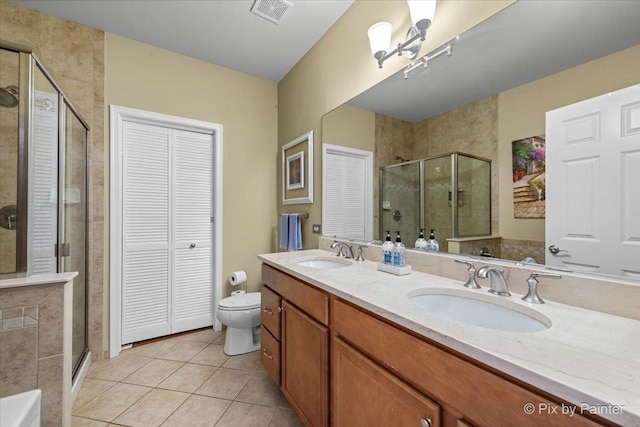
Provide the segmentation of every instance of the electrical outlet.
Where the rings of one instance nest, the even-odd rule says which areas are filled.
[[[312,232],[315,234],[320,234],[321,232],[321,225],[319,224],[313,224],[312,228]]]

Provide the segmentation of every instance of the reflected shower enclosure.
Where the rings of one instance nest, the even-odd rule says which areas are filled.
[[[38,59],[27,48],[0,41],[0,279],[63,272],[79,272],[73,283],[72,334],[72,360],[74,377],[88,351],[87,338],[87,232],[89,127]]]
[[[430,229],[435,229],[435,236],[441,251],[448,251],[447,239],[491,235],[491,160],[462,153],[455,152],[449,154],[387,166],[380,169],[379,175],[380,183],[380,238],[385,239],[387,229],[392,231],[392,241],[395,241],[395,232],[399,230],[405,246],[412,247],[421,228],[425,230],[426,240]]]

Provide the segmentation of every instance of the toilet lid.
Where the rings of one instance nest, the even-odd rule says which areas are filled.
[[[226,310],[243,310],[248,309],[259,308],[261,304],[261,292],[252,292],[244,294],[232,296],[222,299],[219,303],[219,307]]]

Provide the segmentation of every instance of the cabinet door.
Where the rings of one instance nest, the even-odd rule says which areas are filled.
[[[435,427],[440,426],[440,407],[435,403],[377,365],[337,337],[333,340],[332,361],[332,425],[337,427],[378,426],[398,426]]]
[[[282,349],[281,353],[282,363],[282,391],[301,417],[307,426],[315,426],[319,427],[328,425],[328,350],[329,330],[298,309],[287,301],[283,301],[282,334],[281,341]]]

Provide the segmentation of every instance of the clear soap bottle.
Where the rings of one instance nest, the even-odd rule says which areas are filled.
[[[420,250],[425,251],[427,250],[427,242],[424,238],[424,229],[420,229],[419,237],[416,241],[414,246],[416,250]]]
[[[406,265],[406,249],[404,245],[401,240],[400,233],[401,232],[397,231],[397,236],[395,244],[393,245],[392,258],[392,265],[398,267],[402,267]]]
[[[431,229],[430,232],[429,240],[427,240],[427,250],[429,251],[438,252],[439,250],[439,245],[434,235],[435,229]]]
[[[383,264],[392,265],[392,253],[394,245],[391,241],[390,230],[387,230],[386,240],[385,241],[382,246],[382,255],[383,253],[382,262]]]

